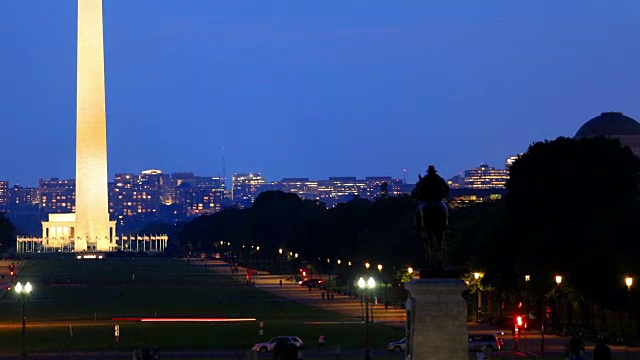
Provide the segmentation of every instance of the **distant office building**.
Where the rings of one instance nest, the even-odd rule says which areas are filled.
[[[464,188],[465,186],[464,175],[463,177],[461,173],[458,173],[450,179],[446,181],[451,190],[452,189]]]
[[[39,179],[38,193],[40,201],[40,208],[43,213],[70,213],[75,212],[75,179],[61,180],[58,178],[52,178],[48,180]]]
[[[387,196],[398,196],[406,193],[407,186],[402,179],[394,179],[389,176],[381,176],[377,177],[367,177],[363,180],[352,177],[331,177],[325,180],[311,180],[308,178],[284,178],[278,182],[271,182],[260,187],[259,192],[273,190],[294,193],[306,200],[318,200],[324,203],[329,207],[334,207],[339,203],[349,201],[357,197],[368,199],[373,201],[382,197],[383,193]]]
[[[508,170],[511,166],[522,154],[517,155],[513,156],[512,156],[506,159],[505,164],[505,169]]]
[[[260,173],[247,173],[243,174],[233,174],[232,179],[232,192],[233,202],[241,205],[245,207],[251,206],[251,205],[257,196],[260,188],[265,184],[265,180]]]
[[[164,174],[159,170],[144,170],[140,174],[128,173],[122,173],[116,174],[113,182],[109,184],[109,210],[112,218],[117,219],[119,224],[123,225],[125,220],[129,217],[136,216],[148,219],[157,217],[161,205],[171,205],[176,192],[172,188],[172,184],[169,174]]]
[[[449,196],[446,201],[450,208],[464,207],[474,203],[496,200],[501,199],[506,194],[507,190],[504,188],[497,187],[495,188],[452,188]]]
[[[38,188],[30,187],[22,187],[16,184],[9,189],[9,208],[12,210],[24,209],[33,208],[38,208],[40,201]]]
[[[0,181],[0,210],[4,210],[8,209],[9,205],[9,182],[7,181]]]
[[[329,177],[329,180],[318,180],[318,190],[319,200],[325,203],[329,208],[334,207],[339,203],[349,201],[357,197],[368,198],[367,183],[365,180],[359,180],[354,177]]]
[[[131,173],[119,173],[115,175],[113,183],[109,183],[109,210],[112,218],[116,219],[119,225],[122,225],[125,217],[130,217],[142,212],[143,205],[139,198],[141,195],[137,186],[138,175]]]
[[[166,191],[171,188],[170,178],[169,174],[164,174],[159,170],[144,170],[139,176],[138,182],[141,190],[147,192],[147,196],[151,196],[151,202],[168,205],[172,204],[171,191]]]
[[[485,164],[481,164],[479,167],[471,169],[465,171],[465,175],[464,180],[465,184],[464,188],[477,189],[505,188],[504,187],[508,178],[508,170],[502,169],[496,169]]]
[[[188,216],[218,212],[222,210],[225,193],[225,185],[223,179],[219,177],[215,177],[195,176],[190,173],[181,173],[172,175],[172,180],[177,183],[175,199],[177,204],[182,206]]]
[[[285,192],[289,192],[297,194],[300,198],[310,200],[315,200],[319,199],[318,186],[318,181],[313,181],[308,178],[283,178],[279,183],[277,182],[272,185],[278,185],[281,187],[277,189]]]
[[[403,183],[403,179],[394,179],[390,176],[380,176],[376,177],[365,177],[366,189],[367,192],[366,197],[371,200],[377,199],[383,196],[398,196],[402,194]]]

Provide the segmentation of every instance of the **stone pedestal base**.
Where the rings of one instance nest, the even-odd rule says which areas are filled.
[[[415,279],[404,285],[411,294],[406,304],[407,312],[407,359],[416,360],[469,360],[466,303],[462,296],[466,286],[462,280],[456,279]]]

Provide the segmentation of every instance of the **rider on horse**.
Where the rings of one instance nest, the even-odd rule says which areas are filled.
[[[448,207],[441,201],[448,196],[450,189],[445,180],[438,175],[433,165],[429,165],[426,177],[419,176],[419,180],[415,188],[412,192],[412,197],[420,202],[420,206],[433,206],[437,205],[442,207],[447,215],[447,221],[448,219]]]
[[[434,165],[429,165],[426,177],[419,176],[419,180],[411,194],[413,198],[419,202],[414,219],[416,227],[424,243],[425,254],[424,267],[420,273],[420,277],[426,277],[435,272],[445,271],[443,251],[443,242],[448,225],[448,209],[446,204],[442,201],[449,193],[450,189],[444,179],[437,174]]]

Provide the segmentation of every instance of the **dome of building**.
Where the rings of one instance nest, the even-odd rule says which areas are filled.
[[[640,135],[640,123],[620,112],[605,112],[588,121],[579,128],[574,138],[602,136],[617,136]]]

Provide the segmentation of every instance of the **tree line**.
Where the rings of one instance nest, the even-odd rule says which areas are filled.
[[[449,261],[460,273],[462,279],[477,271],[483,274],[481,289],[491,290],[501,299],[513,303],[520,302],[526,291],[541,312],[542,304],[561,291],[587,322],[592,320],[594,305],[614,311],[628,306],[629,295],[623,277],[640,274],[639,250],[640,210],[638,195],[640,160],[617,140],[606,138],[561,138],[534,143],[511,165],[506,198],[451,209],[449,230],[445,246]],[[375,201],[357,198],[327,210],[319,201],[304,200],[294,194],[275,191],[260,193],[250,209],[231,209],[198,218],[185,225],[177,236],[186,251],[211,253],[223,249],[243,253],[238,247],[246,245],[244,253],[265,264],[280,264],[282,257],[291,260],[288,252],[300,254],[292,263],[305,262],[321,271],[343,271],[335,261],[352,262],[351,276],[362,271],[365,261],[372,265],[383,264],[382,276],[391,283],[401,283],[409,266],[416,268],[422,262],[423,244],[414,228],[413,219],[416,204],[409,196],[383,197]],[[556,275],[564,276],[560,287],[553,281]]]
[[[534,143],[510,167],[505,198],[450,209],[450,226],[445,244],[448,261],[470,285],[469,291],[488,290],[497,301],[518,304],[526,295],[532,299],[532,306],[540,316],[544,305],[561,294],[567,302],[567,309],[574,309],[584,323],[593,323],[594,307],[611,310],[628,309],[637,298],[635,289],[640,271],[640,213],[639,190],[640,159],[615,139],[603,138],[562,138]],[[319,201],[301,199],[297,194],[269,191],[260,194],[250,209],[229,208],[214,214],[201,216],[185,224],[152,224],[141,230],[150,233],[168,233],[171,239],[168,252],[173,255],[212,253],[232,254],[248,265],[285,273],[304,267],[315,273],[336,274],[342,285],[367,272],[363,264],[370,263],[369,271],[390,285],[400,287],[408,278],[408,267],[417,269],[423,258],[423,244],[414,227],[414,212],[417,204],[407,195],[395,197],[382,196],[375,201],[355,197],[350,201],[329,209]],[[0,247],[13,246],[14,229],[4,216],[0,216]],[[626,275],[637,280],[630,289],[623,283]],[[472,275],[475,271],[484,274],[480,281],[474,281]],[[562,283],[559,287],[553,280],[556,275],[562,275]]]

